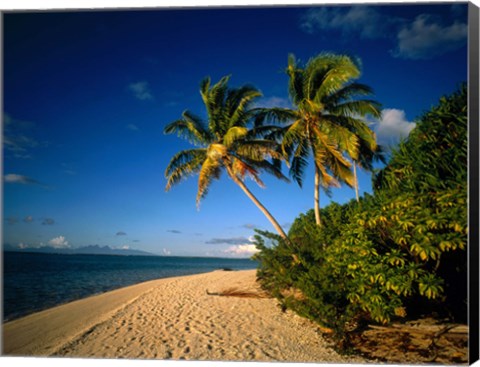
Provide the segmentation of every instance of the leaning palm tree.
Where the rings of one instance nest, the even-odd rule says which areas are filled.
[[[253,117],[253,111],[250,107],[256,98],[260,97],[261,93],[255,88],[249,85],[238,88],[229,88],[227,84],[230,77],[226,75],[218,83],[212,86],[210,78],[205,78],[200,84],[200,93],[206,108],[208,122],[204,122],[201,118],[188,111],[183,112],[181,119],[172,122],[165,127],[164,132],[168,134],[175,133],[179,136],[188,140],[198,147],[181,151],[173,156],[165,172],[167,180],[166,191],[170,190],[172,186],[188,176],[194,174],[198,174],[198,188],[196,200],[198,208],[200,202],[207,194],[210,185],[214,179],[219,179],[223,170],[234,181],[262,212],[272,224],[282,238],[287,239],[287,236],[276,220],[246,186],[244,180],[247,176],[251,178],[260,186],[264,186],[259,176],[262,171],[270,173],[281,179],[289,181],[282,173],[279,163],[283,158],[278,145],[275,141],[257,138],[247,126]]]
[[[291,159],[290,175],[301,186],[309,156],[313,156],[314,166],[314,207],[316,223],[321,226],[319,197],[321,187],[328,192],[331,187],[338,187],[342,182],[352,187],[356,186],[350,159],[356,162],[362,160],[360,147],[376,151],[376,144],[374,135],[362,118],[368,114],[377,117],[381,115],[378,102],[360,97],[372,94],[371,89],[366,85],[354,82],[360,75],[359,61],[349,56],[323,53],[309,60],[305,67],[301,67],[293,55],[289,55],[287,71],[289,78],[289,94],[293,105],[293,109],[283,108],[264,109],[258,112],[256,121],[260,123],[265,119],[271,118],[283,121],[290,121],[289,125],[280,129],[271,129],[271,136],[281,135],[283,150]]]

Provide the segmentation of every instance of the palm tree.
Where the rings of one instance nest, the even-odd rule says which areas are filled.
[[[247,85],[236,89],[226,87],[230,77],[226,76],[213,86],[209,77],[205,78],[200,84],[200,92],[207,111],[207,122],[187,111],[183,112],[181,119],[172,122],[165,127],[164,132],[168,134],[175,133],[180,137],[185,138],[198,147],[181,151],[173,156],[165,172],[167,180],[166,191],[170,190],[173,185],[192,174],[198,174],[197,208],[201,199],[206,196],[210,185],[214,179],[219,179],[223,169],[227,174],[257,206],[272,224],[282,238],[287,239],[287,236],[276,220],[247,187],[244,182],[246,176],[251,177],[260,187],[265,186],[259,177],[261,170],[275,175],[278,179],[289,180],[282,174],[279,163],[283,158],[277,142],[265,139],[258,139],[247,126],[255,113],[250,107],[255,99],[262,95],[255,87]]]
[[[316,223],[321,226],[319,198],[321,187],[328,192],[329,188],[345,183],[351,187],[356,186],[351,163],[349,158],[356,162],[366,160],[360,154],[369,149],[373,151],[377,149],[374,135],[362,118],[368,114],[376,117],[380,116],[380,105],[376,101],[360,98],[372,94],[371,87],[352,81],[360,77],[359,61],[349,56],[323,53],[309,60],[305,67],[299,66],[294,55],[289,55],[287,71],[289,78],[289,94],[294,107],[290,109],[282,108],[264,109],[258,112],[256,122],[261,123],[265,119],[271,118],[283,121],[290,121],[289,125],[281,129],[272,128],[270,136],[282,136],[282,144],[284,151],[291,159],[290,175],[301,186],[309,155],[313,156],[315,173],[314,190],[314,207]]]

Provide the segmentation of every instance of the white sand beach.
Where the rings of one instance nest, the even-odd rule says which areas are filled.
[[[348,357],[337,354],[324,339],[315,324],[288,311],[282,312],[275,299],[262,297],[219,296],[215,294],[233,288],[243,292],[260,294],[255,270],[242,271],[216,271],[204,274],[151,281],[109,292],[63,305],[3,324],[3,354],[7,356],[54,356],[107,358],[195,360],[204,361],[267,361],[337,363],[361,363],[366,361],[358,357]]]

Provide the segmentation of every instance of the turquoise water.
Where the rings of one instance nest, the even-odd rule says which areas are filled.
[[[91,255],[72,255],[8,252],[3,252],[3,314],[4,322],[65,303],[92,295],[154,279],[202,273],[225,268],[236,270],[256,269],[258,264],[254,261],[246,259],[201,258],[189,257],[133,256]]]

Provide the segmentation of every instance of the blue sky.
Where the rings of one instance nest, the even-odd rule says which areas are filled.
[[[304,61],[323,51],[346,53],[360,57],[363,65],[360,81],[371,86],[384,109],[382,119],[370,121],[381,143],[394,144],[414,127],[414,120],[467,79],[467,5],[445,3],[434,5],[384,5],[209,9],[32,13],[8,13],[4,15],[3,208],[3,242],[20,247],[77,247],[95,244],[144,250],[152,253],[185,256],[248,256],[253,247],[249,241],[255,227],[274,231],[270,224],[236,185],[225,176],[214,184],[198,210],[195,204],[197,177],[192,177],[165,193],[164,172],[171,156],[190,145],[173,135],[163,135],[163,127],[188,109],[201,116],[206,116],[198,90],[200,81],[207,75],[214,80],[231,73],[230,86],[252,83],[264,93],[258,104],[266,106],[289,106],[285,69],[289,52]],[[310,166],[302,188],[265,176],[266,189],[262,189],[247,181],[249,187],[287,230],[295,217],[313,207],[313,177]],[[333,201],[344,203],[355,197],[352,188],[334,189],[332,198],[321,195],[322,207]],[[369,174],[361,172],[360,192],[371,191]]]

